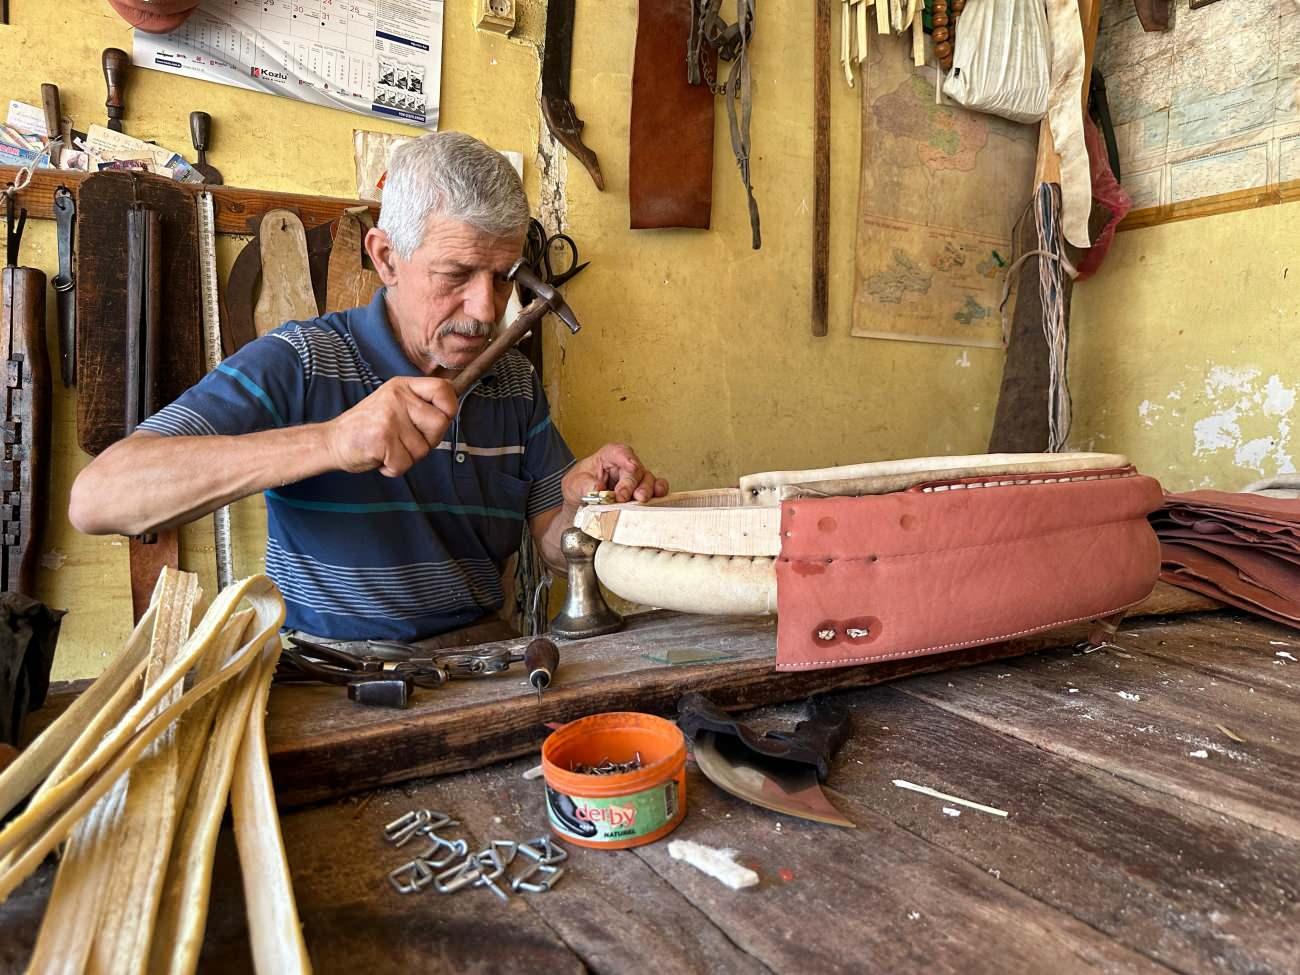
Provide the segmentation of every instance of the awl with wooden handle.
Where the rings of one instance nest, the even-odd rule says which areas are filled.
[[[106,107],[108,116],[107,127],[112,131],[123,132],[122,119],[124,115],[124,91],[131,58],[124,50],[109,47],[102,52],[102,68],[107,87]]]
[[[50,142],[50,162],[52,166],[57,167],[60,161],[62,150],[61,144],[62,130],[62,118],[59,86],[49,83],[43,83],[41,87],[43,112],[46,124],[48,138]]]
[[[211,140],[212,118],[207,112],[195,111],[190,113],[189,119],[192,143],[197,153],[197,161],[193,167],[203,176],[205,183],[219,185],[223,183],[222,173],[207,162],[207,150]]]
[[[550,686],[559,665],[559,653],[556,644],[547,638],[540,637],[534,639],[527,645],[524,656],[525,669],[528,673],[528,682],[536,688],[539,702],[541,702],[543,690]]]

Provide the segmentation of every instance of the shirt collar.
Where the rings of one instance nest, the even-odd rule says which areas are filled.
[[[348,313],[348,329],[362,356],[382,381],[401,376],[418,377],[424,375],[407,357],[398,342],[388,318],[385,300],[386,288],[379,288],[368,305],[352,309]],[[479,381],[496,382],[498,365],[494,364]]]

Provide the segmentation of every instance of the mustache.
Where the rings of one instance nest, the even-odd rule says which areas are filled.
[[[437,333],[438,338],[453,334],[471,338],[489,337],[494,328],[494,323],[470,319],[468,320],[455,320],[447,322],[440,326]]]

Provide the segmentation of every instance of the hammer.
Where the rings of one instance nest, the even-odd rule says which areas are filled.
[[[452,379],[452,385],[458,397],[463,397],[470,387],[489,370],[498,359],[527,335],[548,312],[554,312],[575,335],[582,328],[570,307],[554,288],[536,276],[521,257],[507,274],[507,279],[518,282],[538,296],[521,310],[510,325],[496,336],[471,363]]]

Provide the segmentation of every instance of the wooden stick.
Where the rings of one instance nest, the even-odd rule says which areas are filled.
[[[107,880],[89,967],[98,971],[142,971],[145,966],[176,820],[179,762],[176,747],[176,727],[174,722],[149,746],[129,772],[126,799],[115,829],[119,837]],[[196,575],[164,567],[154,594],[158,612],[145,679],[146,688],[160,681],[176,659],[192,625],[192,614],[200,593]],[[183,688],[178,681],[161,699],[156,711],[179,701]]]
[[[264,652],[246,730],[241,740],[231,791],[234,830],[239,853],[252,952],[257,971],[287,975],[310,972],[311,966],[303,938],[284,848],[269,767],[265,729],[265,713],[279,649],[279,637],[275,636]]]
[[[157,920],[149,968],[150,972],[189,975],[196,970],[206,923],[213,858],[239,750],[261,676],[261,667],[251,666],[236,681],[224,688],[200,771],[182,815],[168,871],[164,901]],[[242,642],[249,620],[239,625],[239,633],[233,634],[237,619],[226,628],[233,638],[225,640],[227,657]]]
[[[828,335],[828,312],[830,157],[830,76],[831,14],[830,0],[816,0],[813,67],[814,77],[814,206],[813,225],[811,330],[814,338]]]
[[[284,617],[284,602],[274,585],[266,576],[254,576],[224,590],[213,604],[158,688],[149,688],[139,703],[82,766],[10,822],[0,836],[0,856],[19,850],[23,851],[0,877],[0,903],[5,899],[69,833],[74,825],[109,789],[176,717],[252,664],[269,639],[277,633]],[[159,702],[168,687],[176,682],[211,645],[238,603],[246,597],[257,613],[258,634],[217,673],[195,685],[176,702],[137,729],[133,717],[142,704],[145,715]]]

